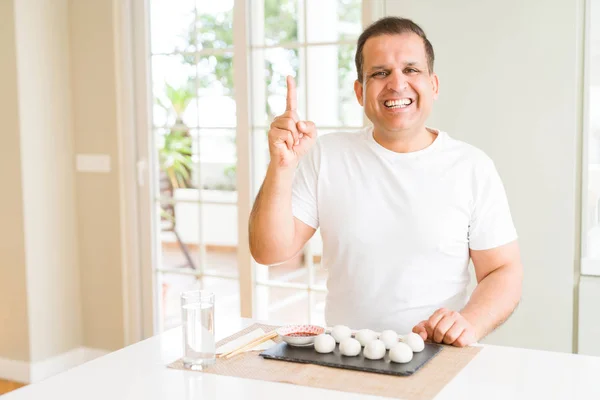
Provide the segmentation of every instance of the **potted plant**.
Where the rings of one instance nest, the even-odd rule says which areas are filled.
[[[173,233],[186,260],[186,265],[193,269],[197,269],[188,248],[182,239],[177,229],[177,218],[175,212],[175,205],[173,201],[174,193],[176,189],[193,187],[192,170],[193,165],[192,156],[192,139],[189,133],[189,129],[183,121],[183,115],[194,95],[190,83],[178,88],[165,83],[165,93],[169,104],[165,104],[157,98],[157,103],[168,111],[175,114],[175,123],[163,138],[162,144],[158,149],[158,157],[160,172],[159,181],[161,197],[168,201],[161,201],[161,230]]]
[[[175,114],[175,124],[164,138],[163,144],[158,150],[160,170],[161,174],[165,174],[171,187],[171,191],[178,188],[189,188],[193,187],[191,176],[192,166],[192,139],[189,133],[189,129],[183,121],[183,115],[190,102],[194,97],[194,92],[190,83],[188,83],[178,88],[165,83],[165,94],[169,104],[164,103],[157,98],[157,103],[168,111]]]

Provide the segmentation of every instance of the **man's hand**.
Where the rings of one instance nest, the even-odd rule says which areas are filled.
[[[291,76],[287,76],[287,88],[286,111],[280,116],[275,118],[270,128],[268,135],[269,146],[271,161],[275,163],[277,167],[290,167],[295,168],[300,158],[307,153],[314,143],[316,139],[316,129],[314,123],[307,121],[300,121],[296,111],[297,107],[296,92],[295,82]]]
[[[442,308],[432,314],[428,320],[422,321],[413,328],[413,332],[417,333],[425,340],[429,340],[438,343],[443,343],[460,347],[468,346],[478,340],[476,331],[473,325],[463,316],[458,312]]]

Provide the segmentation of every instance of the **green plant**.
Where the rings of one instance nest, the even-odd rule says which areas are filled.
[[[192,140],[187,131],[172,129],[164,138],[164,145],[158,150],[159,158],[160,168],[168,177],[170,183],[173,188],[187,188],[193,186],[191,181],[192,161]]]
[[[168,100],[169,104],[166,104],[157,97],[156,100],[157,104],[164,108],[168,112],[174,112],[176,119],[175,125],[184,125],[182,119],[183,115],[189,104],[195,97],[195,93],[193,87],[192,82],[188,82],[180,87],[175,87],[165,82],[165,95]]]
[[[195,95],[192,85],[188,82],[180,87],[175,87],[165,82],[165,95],[168,101],[168,105],[157,98],[157,103],[169,112],[174,112],[176,119],[175,124],[164,138],[163,145],[158,150],[160,170],[166,174],[173,189],[193,187],[191,178],[192,166],[192,139],[189,134],[189,128],[183,123],[183,115],[189,104]]]
[[[211,14],[199,14],[182,36],[188,43],[186,47],[191,47],[195,46],[200,49],[233,47],[233,9],[228,11]],[[295,1],[265,0],[264,7],[264,25],[267,44],[284,43],[298,41],[297,5]],[[233,94],[233,55],[226,53],[221,55],[208,55],[206,62],[214,63],[214,72],[198,77],[199,87],[209,87],[213,82],[218,81],[223,85],[224,93],[228,95]],[[274,92],[277,88],[285,87],[285,81],[286,77],[275,74],[273,62],[267,57],[265,61],[265,84],[269,94]],[[294,69],[298,69],[297,61],[299,56],[298,48],[288,50],[290,60]],[[188,53],[181,53],[183,63],[196,66],[198,62],[195,56]],[[268,120],[274,119],[276,115],[267,100],[265,107]]]

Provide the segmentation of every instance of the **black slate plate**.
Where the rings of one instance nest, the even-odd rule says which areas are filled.
[[[263,358],[302,363],[308,363],[332,367],[393,375],[406,376],[411,375],[415,372],[442,350],[442,346],[437,344],[426,343],[424,350],[418,353],[414,353],[413,358],[409,363],[401,364],[390,362],[388,352],[383,359],[377,360],[369,360],[364,357],[362,351],[358,356],[350,357],[341,355],[339,351],[339,346],[337,343],[333,353],[321,354],[315,351],[313,346],[305,347],[297,347],[291,346],[286,343],[280,343],[260,353]]]

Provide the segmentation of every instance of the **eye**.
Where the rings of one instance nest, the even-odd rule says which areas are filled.
[[[378,71],[371,75],[371,77],[385,77],[389,75],[388,72],[384,71]]]
[[[419,71],[415,68],[406,68],[405,71],[405,73],[418,73]]]

